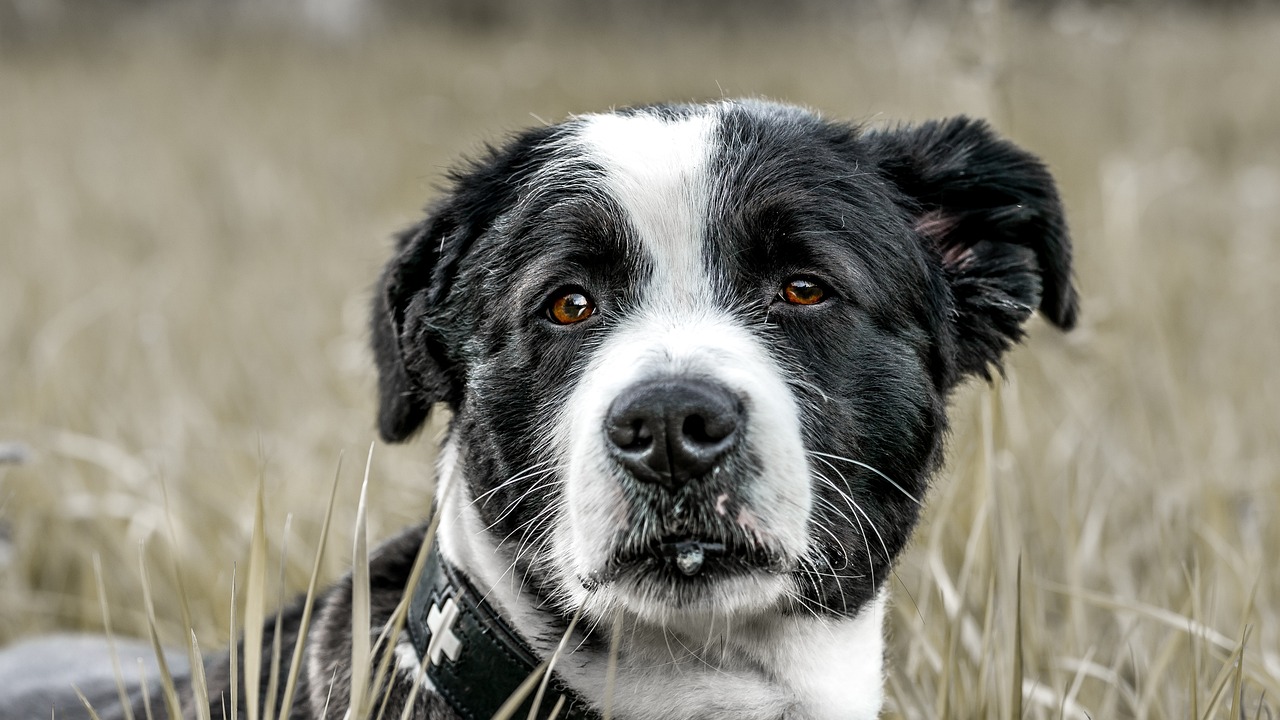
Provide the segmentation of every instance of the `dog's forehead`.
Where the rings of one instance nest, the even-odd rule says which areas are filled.
[[[601,171],[603,189],[624,214],[630,233],[654,267],[653,283],[660,286],[650,290],[687,293],[703,287],[703,249],[714,182],[710,169],[716,150],[718,113],[709,108],[685,115],[661,115],[649,112],[584,116],[576,138],[577,151]]]

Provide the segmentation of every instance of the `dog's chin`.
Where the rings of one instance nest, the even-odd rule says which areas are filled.
[[[694,619],[711,615],[764,613],[781,606],[789,584],[789,563],[782,553],[758,547],[690,537],[670,538],[616,550],[601,570],[585,574],[581,579],[584,588],[598,599],[622,608],[644,621],[666,623],[682,618]]]

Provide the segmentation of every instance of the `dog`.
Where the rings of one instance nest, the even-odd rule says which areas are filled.
[[[437,404],[451,412],[439,459],[435,529],[425,522],[383,545],[371,558],[371,643],[393,654],[387,672],[363,680],[386,717],[478,720],[518,706],[514,717],[626,718],[631,720],[875,718],[881,710],[887,579],[915,525],[931,478],[942,462],[949,394],[970,376],[990,380],[1035,310],[1064,331],[1077,321],[1070,243],[1059,194],[1045,165],[980,122],[965,117],[878,129],[831,121],[805,109],[755,99],[626,108],[523,131],[451,174],[448,191],[398,241],[373,294],[372,347],[378,371],[379,432],[388,443],[411,440]],[[317,600],[289,718],[350,717],[353,584],[349,576]],[[223,656],[206,662],[211,717],[221,717],[230,700],[231,669]],[[283,613],[283,647],[292,648],[302,627],[300,605]],[[79,704],[61,700],[58,717],[73,717]],[[48,717],[49,705],[27,705],[31,716]],[[184,712],[197,718],[188,686]]]

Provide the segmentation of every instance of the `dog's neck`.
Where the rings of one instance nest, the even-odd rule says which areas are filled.
[[[883,593],[853,618],[841,619],[780,615],[775,618],[725,618],[697,628],[657,627],[625,619],[620,635],[616,679],[607,699],[609,651],[573,638],[567,645],[571,653],[559,659],[555,670],[564,681],[597,707],[612,706],[613,716],[627,720],[656,720],[733,718],[751,720],[810,720],[875,718],[882,704],[883,615],[887,597]],[[564,619],[539,608],[535,598],[514,579],[508,562],[491,546],[477,512],[465,491],[465,471],[453,442],[447,442],[441,455],[438,496],[442,515],[437,539],[442,557],[466,574],[485,599],[516,629],[539,657],[550,657],[559,641]]]

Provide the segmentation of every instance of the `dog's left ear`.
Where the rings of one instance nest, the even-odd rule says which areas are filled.
[[[954,322],[953,381],[971,373],[990,378],[989,367],[999,367],[1002,354],[1023,335],[1022,325],[1037,307],[1048,320],[1066,331],[1075,325],[1078,301],[1071,275],[1071,248],[1060,198],[1050,173],[1035,156],[996,136],[985,122],[959,117],[905,128],[870,133],[864,136],[883,175],[897,186],[906,197],[918,237],[931,245],[941,263],[954,303],[950,310]]]
[[[386,266],[375,289],[371,321],[371,341],[379,377],[379,403],[378,422],[381,436],[390,443],[407,440],[423,425],[434,403],[443,402],[456,411],[462,402],[464,369],[457,353],[462,341],[453,318],[457,303],[450,300],[459,265],[477,239],[487,231],[498,216],[513,205],[523,178],[537,168],[541,159],[555,151],[550,142],[557,130],[555,126],[526,130],[499,147],[489,146],[479,157],[450,173],[450,187],[429,210],[426,218],[398,235],[395,254]]]
[[[441,298],[439,272],[443,254],[452,243],[447,236],[453,228],[446,209],[438,208],[425,219],[397,235],[396,254],[383,270],[374,292],[371,322],[371,343],[378,374],[379,405],[378,420],[380,434],[387,442],[401,442],[412,436],[424,423],[434,402],[456,402],[457,392],[452,367],[441,338],[431,331],[431,323],[421,321],[432,315]]]

